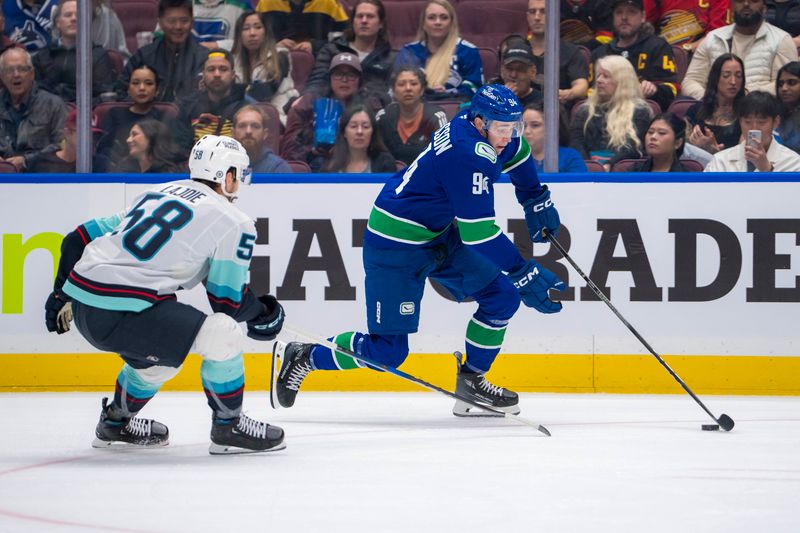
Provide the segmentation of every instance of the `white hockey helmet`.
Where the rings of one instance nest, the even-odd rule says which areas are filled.
[[[225,176],[229,169],[234,169],[236,179],[243,184],[249,184],[251,179],[251,173],[249,156],[239,141],[227,136],[205,135],[196,142],[191,151],[189,162],[190,175],[192,179],[202,180],[220,184],[224,195],[232,200],[236,198],[236,193],[228,193],[225,189]]]

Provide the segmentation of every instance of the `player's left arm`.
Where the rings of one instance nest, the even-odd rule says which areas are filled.
[[[257,340],[273,340],[281,328],[285,315],[282,307],[275,297],[267,294],[257,297],[249,287],[249,268],[256,239],[256,230],[252,221],[248,221],[232,228],[221,241],[210,259],[209,270],[205,283],[208,299],[213,311],[227,314],[238,322],[248,322],[248,336]]]
[[[217,245],[212,256],[209,260],[209,271],[205,281],[207,296],[213,311],[227,314],[239,322],[248,320],[257,316],[262,312],[263,306],[248,287],[250,265],[256,238],[255,226],[251,220],[231,227]]]
[[[494,150],[486,143],[480,142],[475,144],[475,153],[472,157],[459,159],[451,165],[452,178],[441,180],[454,210],[457,224],[462,242],[478,251],[495,263],[500,269],[507,272],[517,270],[525,263],[516,247],[497,224],[495,219],[493,183],[498,176],[499,171]]]
[[[531,238],[533,242],[546,242],[545,229],[556,236],[560,225],[560,216],[551,199],[550,189],[539,181],[535,163],[531,155],[530,147],[524,137],[513,138],[511,143],[506,147],[501,155],[502,171],[508,174],[515,188],[515,193],[519,202],[523,207],[527,224]]]
[[[45,303],[45,321],[48,331],[60,334],[69,331],[71,319],[70,298],[61,289],[75,265],[80,259],[86,246],[93,240],[112,231],[122,220],[125,213],[119,213],[108,217],[93,219],[79,226],[63,238],[61,246],[61,254],[56,272],[53,290]]]

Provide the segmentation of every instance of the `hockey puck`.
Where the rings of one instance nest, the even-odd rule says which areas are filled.
[[[720,428],[720,426],[716,424],[703,424],[701,427],[703,431],[718,431]]]

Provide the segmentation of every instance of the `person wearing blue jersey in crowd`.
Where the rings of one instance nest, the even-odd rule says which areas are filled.
[[[456,12],[449,0],[429,0],[422,13],[416,41],[405,45],[398,53],[395,59],[395,69],[410,66],[416,66],[424,69],[428,80],[428,88],[425,96],[426,100],[456,99],[469,100],[483,83],[483,74],[481,58],[476,46],[460,37]]]
[[[466,361],[459,361],[456,393],[513,414],[520,412],[517,393],[489,383],[485,377],[500,350],[508,323],[518,309],[520,301],[542,313],[559,313],[562,305],[549,299],[549,289],[566,290],[566,284],[531,259],[526,260],[495,222],[494,185],[503,171],[509,175],[524,211],[532,241],[545,243],[547,231],[555,235],[561,223],[547,187],[539,182],[529,146],[522,136],[522,107],[513,92],[500,84],[480,87],[469,107],[437,132],[426,148],[409,167],[389,178],[373,205],[364,239],[365,290],[369,333],[349,332],[334,336],[334,344],[388,366],[398,367],[408,355],[408,335],[418,330],[420,305],[427,278],[440,282],[459,302],[471,297],[478,305],[466,329]],[[273,354],[272,406],[292,407],[303,379],[313,370],[343,370],[362,366],[357,360],[323,345],[293,342]],[[452,411],[458,416],[471,416],[469,405],[459,400]]]
[[[46,329],[61,334],[69,330],[72,319],[81,335],[98,350],[118,353],[125,362],[117,378],[112,402],[104,398],[93,447],[104,448],[114,445],[167,446],[170,432],[163,423],[135,416],[153,398],[163,384],[178,373],[190,351],[203,357],[200,374],[212,417],[210,453],[215,455],[279,450],[285,447],[283,429],[251,418],[241,413],[244,391],[243,334],[238,322],[247,322],[248,336],[257,340],[272,341],[283,326],[283,308],[272,295],[255,296],[246,282],[256,236],[255,222],[233,205],[241,184],[250,183],[249,158],[242,144],[226,136],[206,135],[193,146],[189,163],[190,179],[159,184],[139,195],[124,212],[84,223],[65,237],[53,292],[45,304]],[[177,300],[175,293],[181,289],[190,289],[202,281],[205,286],[212,315]]]
[[[50,44],[52,37],[51,31],[54,23],[50,13],[57,4],[59,0],[47,0],[40,2],[33,0],[3,0],[2,8],[4,17],[4,25],[3,32],[13,41],[19,45],[24,47],[32,54]]]

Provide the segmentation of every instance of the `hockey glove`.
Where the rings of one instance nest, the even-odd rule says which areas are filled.
[[[545,184],[540,195],[523,203],[523,207],[526,221],[532,241],[538,243],[542,243],[547,241],[542,229],[545,229],[555,237],[561,222],[558,212],[550,199],[550,192]]]
[[[278,333],[281,331],[285,316],[285,314],[282,307],[275,297],[267,294],[259,297],[259,301],[264,304],[265,310],[257,317],[247,322],[247,333],[248,337],[261,341],[269,341],[274,340]]]
[[[507,275],[510,280],[518,290],[523,303],[527,306],[533,308],[542,313],[548,314],[560,312],[563,304],[551,300],[548,293],[549,289],[564,291],[569,287],[550,271],[540,266],[534,260],[530,260],[520,269]]]
[[[54,291],[48,298],[45,305],[45,321],[48,332],[55,332],[62,334],[70,330],[70,323],[72,320],[72,314],[71,303],[62,293]]]

